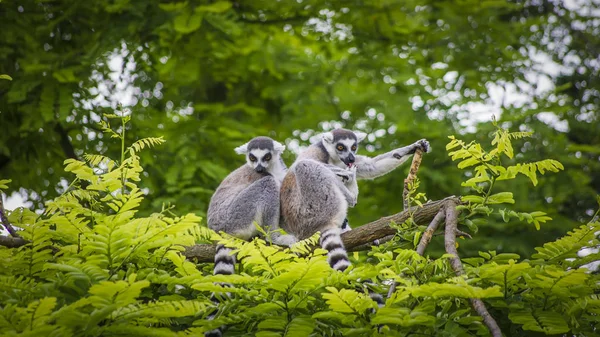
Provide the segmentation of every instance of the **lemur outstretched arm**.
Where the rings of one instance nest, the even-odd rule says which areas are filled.
[[[422,139],[412,144],[391,151],[372,158],[367,156],[357,155],[355,163],[357,169],[356,176],[357,179],[372,179],[386,174],[395,169],[410,158],[410,155],[414,154],[417,149],[421,148],[423,152],[429,152],[430,148],[429,141]]]

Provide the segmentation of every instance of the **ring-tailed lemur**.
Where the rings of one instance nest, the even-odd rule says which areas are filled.
[[[280,217],[280,187],[287,170],[286,166],[280,154],[285,150],[285,146],[267,137],[256,137],[245,144],[234,149],[236,153],[245,155],[247,162],[227,176],[221,183],[210,200],[207,217],[208,227],[216,231],[222,231],[233,236],[246,240],[259,235],[259,232],[252,222],[256,221],[266,232],[273,231],[271,237],[274,244],[289,246],[297,241],[292,235],[282,235],[278,232]],[[214,262],[214,274],[230,275],[234,273],[235,259],[231,249],[218,244]],[[220,328],[205,333],[205,336],[221,336]],[[218,302],[213,293],[213,301]],[[213,312],[208,319],[215,317]]]
[[[356,154],[360,142],[365,138],[366,134],[343,129],[336,129],[322,135],[321,141],[312,145],[301,154],[287,172],[281,187],[281,208],[283,219],[283,229],[300,239],[305,239],[318,231],[322,232],[320,242],[321,246],[328,251],[328,262],[333,269],[344,271],[350,264],[340,234],[340,229],[345,221],[348,207],[356,203],[358,192],[355,179],[374,179],[393,170],[403,163],[419,148],[426,152],[431,149],[425,138],[409,145],[372,158]],[[348,180],[344,185],[336,175]]]

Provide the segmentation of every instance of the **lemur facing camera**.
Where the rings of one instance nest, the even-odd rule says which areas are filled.
[[[430,146],[427,140],[423,139],[404,147],[399,148],[372,158],[356,154],[360,142],[365,138],[366,134],[345,129],[336,129],[322,135],[322,139],[302,152],[288,171],[281,185],[281,212],[283,219],[282,228],[300,240],[308,237],[321,230],[320,246],[328,251],[328,262],[333,269],[344,271],[350,264],[347,254],[340,236],[342,227],[345,222],[348,207],[356,205],[358,193],[356,179],[372,179],[384,175],[393,170],[403,163],[418,149],[429,153]]]
[[[283,235],[278,232],[280,217],[280,186],[287,170],[286,166],[281,157],[281,153],[285,150],[285,146],[267,137],[256,137],[245,144],[234,149],[236,153],[245,155],[247,162],[227,176],[221,183],[211,198],[207,215],[208,227],[216,231],[221,231],[247,241],[260,233],[254,225],[254,221],[267,232],[272,231],[271,236],[273,243],[280,245],[291,245],[297,241],[292,235]],[[214,274],[230,275],[234,273],[235,265],[235,257],[231,249],[218,244],[214,260]],[[205,332],[205,337],[217,337],[222,335],[220,328]],[[210,298],[215,302],[219,302],[214,293]],[[217,311],[209,315],[208,319],[213,319]]]
[[[243,165],[228,175],[221,183],[210,200],[207,219],[209,228],[217,231],[222,231],[233,236],[246,240],[259,235],[259,230],[253,225],[254,220],[262,228],[268,231],[274,231],[271,236],[274,244],[289,246],[297,241],[292,235],[282,235],[278,232],[280,217],[280,186],[287,170],[286,166],[281,157],[281,153],[285,150],[285,146],[269,137],[255,137],[246,144],[235,148],[235,152],[246,156],[247,163]],[[215,257],[214,274],[233,274],[235,261],[230,249],[219,245]]]

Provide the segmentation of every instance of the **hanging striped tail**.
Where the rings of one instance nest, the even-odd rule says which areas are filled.
[[[320,244],[322,248],[328,251],[328,262],[331,267],[336,270],[343,271],[350,266],[350,262],[348,258],[347,254],[340,236],[341,232],[340,228],[332,228],[326,230],[322,232],[320,240]]]
[[[328,262],[333,269],[343,271],[350,266],[350,262],[342,240],[340,234],[345,232],[351,230],[347,219],[345,219],[341,228],[334,228],[323,231],[320,240],[320,246],[328,251]],[[384,306],[385,302],[383,296],[373,291],[367,287],[370,298],[376,302],[379,308],[380,307]],[[364,284],[373,284],[369,281],[365,281]]]
[[[232,249],[228,248],[223,245],[217,245],[216,251],[214,259],[214,275],[229,275],[234,274],[235,270],[235,255],[232,254]]]
[[[214,261],[214,268],[213,275],[230,275],[234,274],[235,270],[235,255],[231,253],[233,250],[222,245],[217,245]],[[204,337],[222,337],[222,327],[204,333]],[[211,296],[211,301],[217,305],[219,304],[219,300],[214,292]],[[218,310],[215,309],[207,318],[207,320],[213,320],[217,314]],[[220,285],[225,286],[231,286],[226,283],[220,283]],[[227,296],[230,296],[230,293],[227,293]]]
[[[379,308],[383,307],[385,305],[385,301],[384,297],[380,294],[373,291],[368,285],[373,284],[373,282],[369,281],[364,281],[363,283],[367,288],[369,296],[372,300],[376,302]],[[375,312],[375,310],[372,311]]]

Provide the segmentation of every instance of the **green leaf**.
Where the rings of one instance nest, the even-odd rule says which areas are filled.
[[[8,75],[4,74],[2,74],[1,76],[0,74],[0,79],[2,79],[12,81],[12,77]]]
[[[228,10],[232,7],[232,3],[228,1],[218,1],[214,3],[209,5],[204,5],[196,7],[195,10],[197,12],[203,12],[220,13],[224,12]]]
[[[187,12],[183,12],[174,19],[174,29],[178,32],[183,34],[187,34],[198,30],[201,26],[203,18],[203,14],[195,12],[191,13],[186,11]]]
[[[359,293],[353,290],[345,289],[340,289],[339,291],[335,288],[331,287],[327,287],[328,293],[321,294],[325,298],[331,310],[338,312],[345,313],[363,314],[367,310],[376,308],[377,304],[363,293]]]
[[[8,188],[8,184],[12,182],[12,180],[8,179],[2,179],[4,180],[0,180],[0,189],[6,189]]]
[[[471,286],[463,282],[459,284],[442,284],[435,282],[432,282],[408,289],[407,290],[411,292],[413,296],[420,297],[427,297],[440,298],[449,297],[472,298],[502,297],[503,295],[500,290],[500,287],[496,286],[488,288],[483,288]]]
[[[546,334],[560,334],[567,333],[570,329],[562,315],[558,312],[550,311],[535,310],[533,311],[525,309],[511,310],[509,318],[512,322],[523,325],[522,329],[531,331],[542,332]]]
[[[494,204],[509,203],[513,204],[515,203],[512,192],[502,192],[495,194],[488,197],[487,202],[489,204]]]
[[[466,196],[462,196],[461,198],[463,202],[482,203],[483,203],[484,199],[483,197],[474,195],[468,195]]]
[[[275,278],[269,283],[269,287],[277,290],[281,292],[287,292],[291,294],[312,289],[316,289],[322,282],[323,276],[328,274],[330,270],[329,264],[323,259],[312,259],[308,262],[296,262],[290,265],[288,272],[283,273]]]
[[[168,12],[177,11],[183,9],[187,7],[188,3],[189,2],[185,1],[183,2],[163,3],[158,4],[159,8],[163,10]]]
[[[71,67],[69,68],[64,68],[53,72],[53,77],[61,83],[74,83],[78,81],[78,78],[75,73],[77,69],[75,67]]]
[[[386,324],[397,325],[405,327],[409,327],[415,325],[432,326],[436,323],[436,318],[425,313],[417,311],[410,312],[409,308],[393,308],[383,307],[378,310],[375,316],[372,320],[372,324]]]
[[[543,259],[547,261],[553,261],[559,259],[563,260],[569,258],[576,258],[578,253],[583,247],[588,246],[596,239],[596,234],[600,229],[600,223],[596,222],[595,224],[589,224],[583,225],[569,232],[563,237],[553,242],[549,242],[543,245],[543,247],[537,247],[534,249],[538,252],[532,255],[533,258],[539,259]]]
[[[480,160],[474,157],[473,157],[466,159],[458,163],[457,167],[460,169],[461,169],[481,163],[480,162]]]
[[[288,324],[286,328],[286,332],[284,336],[289,337],[298,337],[309,336],[313,331],[315,327],[315,322],[310,316],[300,315],[302,316],[297,316]]]

